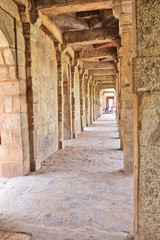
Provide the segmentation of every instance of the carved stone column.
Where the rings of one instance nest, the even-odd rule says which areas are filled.
[[[90,124],[92,124],[93,120],[93,82],[91,78],[90,80],[89,86],[90,92]]]
[[[133,63],[133,80],[134,102],[134,160],[135,158],[134,167],[134,203],[134,240],[149,240],[151,239],[160,240],[160,235],[159,219],[160,213],[159,205],[160,201],[160,43],[159,39],[160,25],[160,5],[159,0],[149,1],[136,0],[134,8],[136,18],[134,24],[135,36],[135,49]]]
[[[119,132],[120,134],[120,59],[119,57],[117,64],[116,69],[117,67],[116,82],[116,114],[117,124]]]
[[[55,43],[56,52],[57,64],[57,72],[58,90],[58,135],[59,149],[63,149],[64,147],[64,106],[63,89],[63,79],[62,66],[61,51],[62,53],[61,45],[59,43]]]
[[[77,138],[76,127],[76,112],[75,97],[75,65],[77,64],[73,63],[75,64],[71,66],[71,80],[72,96],[72,126],[73,138]]]
[[[121,146],[124,151],[124,170],[128,172],[132,172],[133,170],[134,155],[133,150],[133,103],[132,80],[132,67],[133,45],[133,38],[132,15],[132,1],[130,0],[127,1],[123,0],[119,2],[119,7],[118,5],[118,1],[113,1],[117,3],[116,4],[114,10],[114,14],[117,10],[117,15],[115,14],[119,19],[119,26],[121,38],[121,42],[122,46],[120,50],[120,69],[121,67],[120,86],[121,90],[120,97],[120,112],[121,110],[120,127]]]
[[[84,121],[83,116],[84,113],[83,108],[83,87],[84,75],[84,71],[85,70],[81,69],[79,71],[80,87],[80,112],[81,126],[81,131],[85,130],[84,129],[84,122],[83,119]]]
[[[86,116],[86,125],[88,128],[89,124],[89,101],[88,96],[89,98],[89,85],[88,74],[85,74],[85,102]]]
[[[95,84],[95,80],[93,83],[93,123],[96,119],[95,115],[96,111],[96,100],[95,97],[96,99],[95,92],[95,87],[96,89]]]

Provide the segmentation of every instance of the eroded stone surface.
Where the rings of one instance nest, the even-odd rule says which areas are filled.
[[[30,240],[31,238],[31,236],[27,234],[17,233],[2,231],[0,231],[0,239],[3,240]]]
[[[127,231],[132,233],[133,215],[132,217],[133,185],[133,180],[131,175],[124,174],[122,169],[123,167],[123,152],[119,149],[120,145],[116,123],[114,117],[110,115],[103,115],[98,121],[94,123],[82,133],[74,140],[67,140],[65,149],[59,151],[44,162],[42,169],[38,172],[25,177],[18,177],[11,179],[1,179],[0,184],[0,228],[4,230],[23,232],[32,234],[32,240],[54,240],[70,240],[92,240],[125,240],[127,236]]]

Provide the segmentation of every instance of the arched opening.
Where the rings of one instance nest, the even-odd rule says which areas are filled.
[[[15,64],[13,56],[7,40],[2,31],[0,29],[0,177],[12,177],[23,174],[23,168],[22,145],[21,128],[20,113],[20,100],[19,83],[16,77]]]

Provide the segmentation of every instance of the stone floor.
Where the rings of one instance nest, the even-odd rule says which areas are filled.
[[[65,149],[57,152],[43,163],[42,169],[38,173],[33,173],[28,176],[9,179],[0,179],[0,229],[16,232],[28,233],[32,234],[32,240],[122,240],[131,239],[129,233],[132,234],[133,216],[133,176],[124,174],[123,169],[123,152],[119,149],[120,144],[117,127],[115,119],[112,115],[104,115],[83,132],[79,134],[77,139],[71,140],[67,140]],[[8,238],[0,238],[2,240]]]
[[[8,232],[4,231],[0,231],[0,240],[31,240],[31,236],[28,234],[18,233],[10,232],[6,231]]]

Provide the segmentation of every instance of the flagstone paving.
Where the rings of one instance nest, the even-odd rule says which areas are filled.
[[[77,139],[67,140],[65,149],[58,151],[44,161],[40,170],[29,175],[10,179],[0,179],[0,229],[9,231],[27,233],[32,234],[32,240],[124,240],[129,239],[129,233],[133,234],[133,176],[124,173],[123,168],[123,152],[120,148],[120,144],[116,122],[114,116],[104,114],[95,122],[83,132],[79,134]],[[1,237],[1,240],[10,239]],[[12,239],[19,240],[19,238]]]

